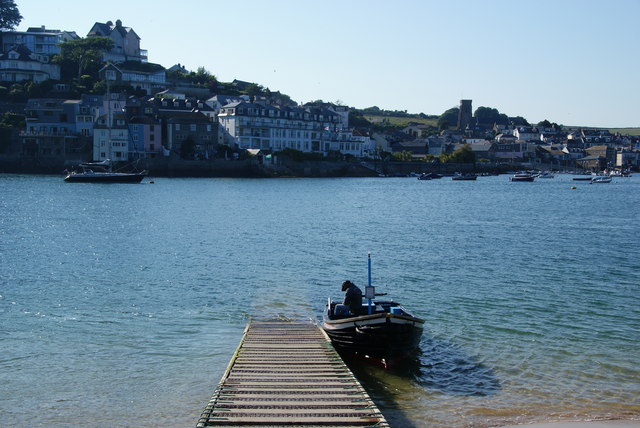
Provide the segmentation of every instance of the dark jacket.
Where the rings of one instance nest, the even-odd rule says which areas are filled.
[[[343,304],[349,307],[349,310],[354,314],[358,314],[360,309],[362,306],[362,291],[355,284],[351,284],[346,290],[346,292]]]

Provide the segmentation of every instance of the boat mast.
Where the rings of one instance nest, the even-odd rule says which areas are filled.
[[[112,75],[113,71],[106,69],[105,72],[105,76],[107,88],[107,117],[108,139],[108,147],[107,158],[111,164],[112,154],[112,121],[113,121],[111,105],[110,82]]]
[[[371,254],[369,251],[368,256],[368,285],[365,291],[365,296],[367,297],[368,301],[368,315],[372,314],[372,300],[375,295],[375,290],[372,286],[371,275]]]

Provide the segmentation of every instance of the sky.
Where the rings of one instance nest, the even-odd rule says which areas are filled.
[[[356,108],[376,107],[438,116],[464,99],[471,99],[474,112],[479,106],[494,108],[510,116],[521,116],[534,124],[546,119],[566,126],[615,127],[640,127],[640,0],[391,0],[281,0],[170,0],[83,0],[14,0],[23,18],[17,30],[38,26],[75,32],[84,38],[95,22],[120,21],[141,37],[141,48],[148,50],[148,61],[168,67],[178,63],[195,72],[201,66],[225,83],[236,79],[257,83],[273,91],[280,91],[300,103],[318,100],[341,103]]]

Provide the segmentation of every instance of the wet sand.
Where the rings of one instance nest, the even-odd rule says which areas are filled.
[[[590,421],[588,422],[559,422],[539,423],[520,425],[515,425],[504,427],[502,428],[640,428],[640,421]]]

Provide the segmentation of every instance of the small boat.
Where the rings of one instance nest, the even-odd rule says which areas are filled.
[[[369,285],[365,290],[365,297],[368,303],[364,303],[359,313],[346,315],[339,315],[334,312],[337,304],[329,298],[323,314],[323,329],[330,339],[336,350],[369,360],[386,368],[395,365],[418,348],[423,330],[424,320],[416,317],[400,304],[391,300],[379,300],[375,298],[375,287]],[[371,264],[369,255],[369,273]]]
[[[423,173],[417,177],[419,181],[420,180],[426,180],[439,179],[443,177],[441,174],[431,173]]]
[[[543,179],[549,179],[554,178],[554,174],[551,174],[553,173],[546,171],[544,171],[537,175],[539,176],[536,177]]]
[[[452,175],[452,180],[457,181],[475,181],[477,178],[476,174],[466,173],[463,174],[457,173],[453,176]]]
[[[592,180],[592,176],[590,175],[583,174],[581,175],[577,175],[573,177],[573,181],[590,181]]]
[[[610,176],[596,176],[592,178],[591,183],[609,183],[612,181],[612,177]]]
[[[525,172],[521,172],[509,177],[509,181],[516,182],[531,182],[535,181],[535,176],[531,174]]]
[[[81,172],[73,171],[68,173],[64,179],[65,182],[104,183],[140,183],[148,174],[146,170],[141,172],[113,172],[111,161],[108,159],[101,162],[84,163],[79,165]]]

